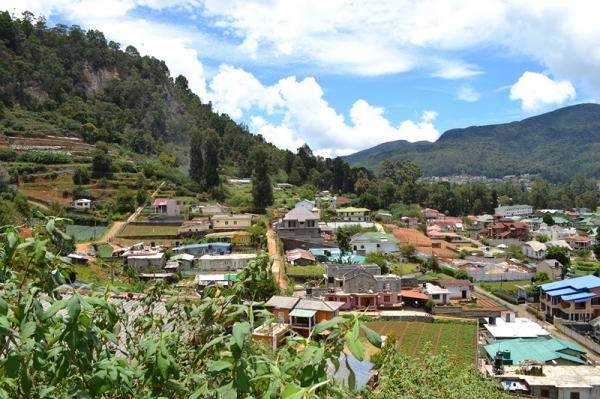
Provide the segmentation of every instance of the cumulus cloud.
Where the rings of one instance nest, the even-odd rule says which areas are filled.
[[[456,97],[458,99],[462,101],[470,102],[474,102],[478,101],[481,97],[481,93],[478,92],[473,88],[469,86],[461,86],[458,91]]]
[[[510,95],[510,100],[520,100],[522,103],[522,110],[529,112],[537,111],[548,105],[553,104],[559,105],[564,103],[565,101],[574,99],[576,95],[573,85],[568,81],[555,81],[544,75],[532,72],[525,72],[511,88]]]

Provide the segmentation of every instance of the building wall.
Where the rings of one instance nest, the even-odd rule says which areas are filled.
[[[548,274],[549,278],[553,281],[559,280],[561,278],[562,274],[562,268],[560,267],[551,267],[545,262],[541,262],[536,265],[536,273],[545,272]]]
[[[251,226],[251,218],[237,218],[234,216],[226,218],[212,219],[213,229],[224,228],[245,228]]]

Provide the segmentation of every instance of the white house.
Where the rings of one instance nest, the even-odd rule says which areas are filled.
[[[127,264],[131,266],[135,266],[139,268],[144,270],[153,267],[157,269],[162,269],[165,265],[165,253],[145,252],[135,252],[127,255]]]
[[[450,303],[450,295],[451,295],[449,290],[430,283],[425,283],[425,287],[421,287],[421,293],[427,295],[431,300],[437,304],[446,304]]]
[[[80,199],[72,201],[71,205],[75,208],[78,209],[90,209],[91,203],[92,201],[89,199]]]
[[[373,252],[381,251],[386,254],[398,252],[398,246],[400,241],[391,234],[385,234],[377,232],[369,232],[365,233],[359,233],[353,236],[350,243],[352,250],[359,254],[366,254]]]
[[[533,212],[533,207],[530,205],[513,205],[511,206],[502,206],[495,208],[495,214],[500,215],[504,217],[514,217],[512,216],[525,217],[531,215]]]
[[[222,255],[204,255],[198,259],[199,270],[204,271],[230,271],[242,269],[247,265],[249,261],[254,260],[257,256],[257,254],[226,254]]]
[[[315,203],[315,201],[311,201],[306,199],[303,199],[299,201],[293,206],[296,208],[303,208],[309,211],[314,212],[316,208]]]
[[[523,244],[521,248],[524,255],[530,258],[540,260],[545,258],[548,248],[555,246],[558,246],[567,248],[567,256],[570,256],[571,246],[564,240],[553,240],[545,243],[541,243],[537,241],[528,241]]]
[[[449,291],[451,299],[470,299],[471,295],[474,290],[473,284],[468,280],[439,280],[433,283],[440,287]]]

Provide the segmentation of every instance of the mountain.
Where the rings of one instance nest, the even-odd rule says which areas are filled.
[[[511,174],[539,174],[551,182],[569,181],[575,173],[582,172],[589,177],[600,177],[600,159],[597,155],[600,150],[600,105],[589,103],[570,106],[516,122],[483,126],[476,126],[446,131],[435,143],[416,143],[407,147],[404,141],[387,143],[343,158],[354,167],[361,166],[375,170],[385,158],[393,161],[410,159],[421,167],[424,176],[477,175],[484,175],[488,177],[500,177]]]
[[[383,143],[369,149],[357,152],[344,157],[343,158],[350,164],[359,162],[360,160],[369,156],[375,154],[386,151],[392,151],[409,148],[413,146],[422,144],[430,142],[427,141],[411,142],[404,140],[395,141]]]

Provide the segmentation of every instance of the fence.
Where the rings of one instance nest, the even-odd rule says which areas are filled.
[[[569,328],[568,326],[562,323],[555,323],[556,328],[566,335],[596,352],[596,354],[600,354],[600,345],[596,342],[580,334],[574,330]]]
[[[468,274],[472,276],[475,281],[486,281],[490,282],[495,281],[508,281],[529,280],[533,277],[535,277],[535,273],[529,273],[513,272],[494,274],[486,274],[485,270],[473,269],[467,269]]]

